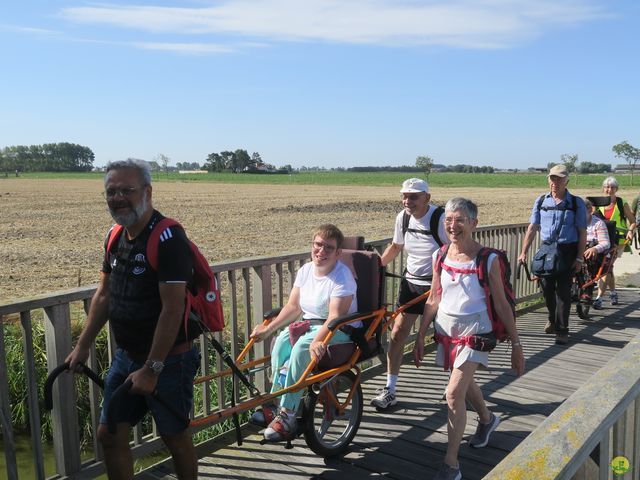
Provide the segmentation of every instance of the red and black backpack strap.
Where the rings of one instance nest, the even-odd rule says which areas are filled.
[[[148,261],[153,270],[157,271],[158,263],[158,251],[161,238],[162,235],[167,235],[166,230],[172,227],[176,226],[183,230],[183,228],[180,223],[173,219],[169,218],[164,218],[154,225],[147,241],[146,252]]]
[[[446,244],[439,248],[436,255],[435,261],[432,267],[433,273],[437,273],[440,274],[442,269],[442,264],[447,255],[450,244]]]
[[[488,247],[482,247],[478,252],[476,258],[476,265],[478,269],[478,279],[481,287],[488,293],[489,283],[489,258],[492,253],[496,253],[495,250]]]
[[[440,275],[442,271],[442,266],[443,262],[447,255],[450,244],[446,244],[439,248],[436,255],[435,260],[432,266],[432,270],[434,277],[436,274]],[[436,293],[440,294],[442,291],[442,284],[440,281],[438,290]]]
[[[109,231],[107,235],[107,240],[105,250],[105,261],[108,262],[109,260],[109,254],[115,246],[124,230],[123,226],[119,224],[114,224]]]
[[[146,253],[148,261],[152,269],[157,271],[158,263],[158,252],[161,235],[166,234],[165,231],[169,228],[176,226],[182,229],[182,227],[178,221],[168,218],[164,218],[153,226],[146,245]],[[107,261],[109,254],[115,246],[121,235],[124,230],[123,225],[115,224],[109,231],[107,235],[107,240],[105,252],[105,257]]]

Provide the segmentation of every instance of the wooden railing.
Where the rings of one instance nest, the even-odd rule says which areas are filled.
[[[61,363],[72,349],[73,324],[82,325],[96,286],[89,286],[6,303],[0,303],[0,316],[3,320],[0,332],[0,416],[2,423],[2,435],[8,479],[18,479],[7,367],[5,332],[9,326],[21,329],[25,370],[25,377],[17,381],[26,386],[26,394],[35,478],[45,479],[43,449],[40,440],[42,434],[41,417],[41,393],[38,386],[42,384],[42,379],[38,378],[34,347],[43,338],[34,338],[34,325],[44,323],[44,339],[48,372]],[[224,332],[215,333],[217,340],[226,345],[232,357],[236,357],[246,343],[253,326],[262,321],[262,313],[285,302],[297,270],[309,257],[308,251],[269,257],[252,258],[213,265],[213,269],[220,274],[227,327]],[[92,478],[104,472],[103,456],[95,435],[91,434],[90,458],[83,458],[81,450],[75,384],[72,375],[61,375],[55,383],[53,391],[53,409],[51,416],[56,472],[45,472],[51,478]],[[513,267],[512,282],[518,301],[530,300],[539,294],[535,283],[516,278],[517,257],[526,229],[526,224],[513,225],[491,226],[479,228],[475,235],[484,245],[506,249]],[[200,406],[192,415],[196,419],[230,405],[229,386],[220,378],[197,385],[196,397]],[[134,430],[132,447],[135,458],[144,456],[163,447],[153,427],[145,428],[139,425]],[[100,406],[100,393],[98,387],[89,383],[91,432],[95,432],[99,420]],[[203,354],[201,368],[204,376],[224,370],[222,359]],[[391,305],[395,304],[398,279],[387,278],[385,284],[385,302]],[[264,391],[269,387],[266,372],[258,370],[252,373],[254,383]],[[102,374],[105,366],[98,365],[95,347],[90,354],[89,367]],[[367,243],[367,247],[382,252],[391,239],[384,239]],[[401,254],[386,270],[402,274],[403,257]],[[265,354],[267,345],[264,341],[254,349],[254,359]],[[201,337],[200,342],[201,352],[209,352],[207,338]],[[108,336],[109,361],[114,348],[112,337]],[[243,398],[243,392],[236,391],[237,398]]]

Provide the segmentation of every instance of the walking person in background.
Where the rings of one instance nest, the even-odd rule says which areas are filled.
[[[177,226],[169,227],[162,233],[158,251],[157,269],[152,268],[147,255],[147,242],[154,225],[164,218],[152,205],[151,169],[145,161],[131,159],[107,164],[104,188],[107,205],[114,221],[125,228],[104,257],[99,285],[92,299],[85,326],[73,350],[66,359],[72,371],[88,359],[91,345],[108,319],[115,336],[117,349],[105,381],[102,410],[97,434],[104,451],[106,471],[110,479],[134,479],[134,466],[129,442],[132,426],[139,422],[147,411],[151,411],[160,435],[171,453],[178,478],[182,480],[195,480],[197,476],[197,457],[191,436],[183,419],[189,418],[193,402],[193,380],[200,362],[197,348],[192,345],[191,339],[197,337],[201,330],[182,328],[185,308],[186,286],[192,275],[192,260],[187,238],[183,230]],[[115,434],[108,431],[106,414],[113,392],[129,378],[132,382],[129,397],[113,415],[118,425]],[[182,420],[151,396],[155,391],[181,415]]]
[[[547,251],[547,259],[555,258],[546,263],[551,263],[551,270],[543,274],[534,273],[539,276],[548,313],[548,321],[544,329],[547,334],[556,334],[556,344],[566,345],[568,341],[572,278],[575,273],[580,271],[584,262],[584,254],[586,243],[586,208],[582,199],[573,195],[568,191],[569,173],[564,165],[555,165],[549,170],[548,179],[550,192],[539,197],[534,203],[528,228],[524,239],[521,253],[518,259],[519,263],[525,263],[528,251],[537,233],[540,232],[542,243],[539,253]]]
[[[429,187],[426,181],[416,178],[411,178],[403,182],[401,190],[403,210],[396,217],[392,242],[385,250],[381,258],[382,265],[386,266],[403,251],[407,254],[406,270],[400,283],[397,305],[401,306],[423,294],[431,288],[432,270],[432,255],[444,242],[448,243],[443,221],[443,209],[430,203]],[[413,305],[396,317],[390,336],[387,357],[387,383],[370,402],[378,409],[385,409],[397,403],[396,386],[404,352],[405,342],[416,319],[424,311],[424,300]]]
[[[431,293],[426,303],[413,354],[416,366],[420,367],[424,354],[425,335],[431,322],[435,323],[436,338],[439,342],[435,363],[451,370],[446,392],[448,412],[448,443],[443,465],[435,476],[435,480],[460,480],[462,476],[458,462],[458,452],[464,433],[467,417],[466,400],[470,402],[478,414],[478,422],[475,434],[470,437],[469,444],[476,449],[487,445],[491,434],[497,427],[500,421],[499,417],[488,410],[482,393],[474,378],[477,368],[488,368],[488,352],[474,349],[474,339],[490,333],[493,327],[487,306],[487,296],[479,280],[479,253],[483,246],[471,237],[477,225],[477,207],[472,201],[462,198],[455,198],[448,201],[445,208],[445,219],[446,231],[451,243],[446,253],[436,252],[432,260],[442,267],[435,268]],[[524,372],[525,361],[513,314],[506,295],[497,254],[492,252],[487,257],[489,291],[496,313],[502,321],[511,342],[511,364],[518,376]]]
[[[613,177],[607,177],[603,182],[602,186],[604,194],[609,197],[610,201],[609,205],[599,208],[600,213],[605,219],[616,223],[616,229],[618,234],[617,247],[617,259],[623,254],[626,243],[630,243],[633,237],[637,223],[631,208],[627,202],[616,195],[619,187],[617,180]],[[607,287],[609,288],[609,296],[611,305],[618,305],[618,294],[616,290],[615,280],[613,266],[606,276],[598,281],[598,289],[597,296],[593,305],[594,309],[602,309],[602,298],[606,291]]]

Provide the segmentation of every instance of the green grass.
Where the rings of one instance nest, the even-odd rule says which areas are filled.
[[[153,173],[153,182],[175,181],[182,182],[200,182],[245,184],[324,185],[390,186],[398,186],[404,180],[412,176],[425,177],[416,173],[378,172],[365,173],[349,172],[306,172],[302,173],[265,175],[261,174],[235,174],[226,172],[201,174]],[[458,173],[431,173],[428,178],[429,182],[440,187],[469,187],[490,188],[501,187],[545,189],[548,185],[545,174],[519,173],[472,174]],[[83,173],[61,173],[36,172],[22,174],[20,178],[31,179],[103,179],[103,174],[99,172]],[[571,178],[570,188],[599,188],[608,174],[594,174],[592,175],[576,175]],[[631,183],[631,175],[618,175],[617,178],[622,188],[628,187]],[[4,179],[0,176],[0,182]]]

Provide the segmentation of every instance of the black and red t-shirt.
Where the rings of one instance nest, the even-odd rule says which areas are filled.
[[[153,269],[147,260],[146,247],[150,233],[156,223],[164,218],[159,212],[154,210],[152,217],[142,233],[132,240],[128,239],[124,231],[104,260],[102,271],[109,275],[110,300],[109,305],[109,319],[118,346],[132,353],[147,353],[150,349],[162,305],[159,292],[159,283],[187,283],[192,277],[192,260],[186,235],[180,227],[175,226],[167,228],[159,237],[157,270]],[[181,328],[175,343],[186,341],[184,329]]]

